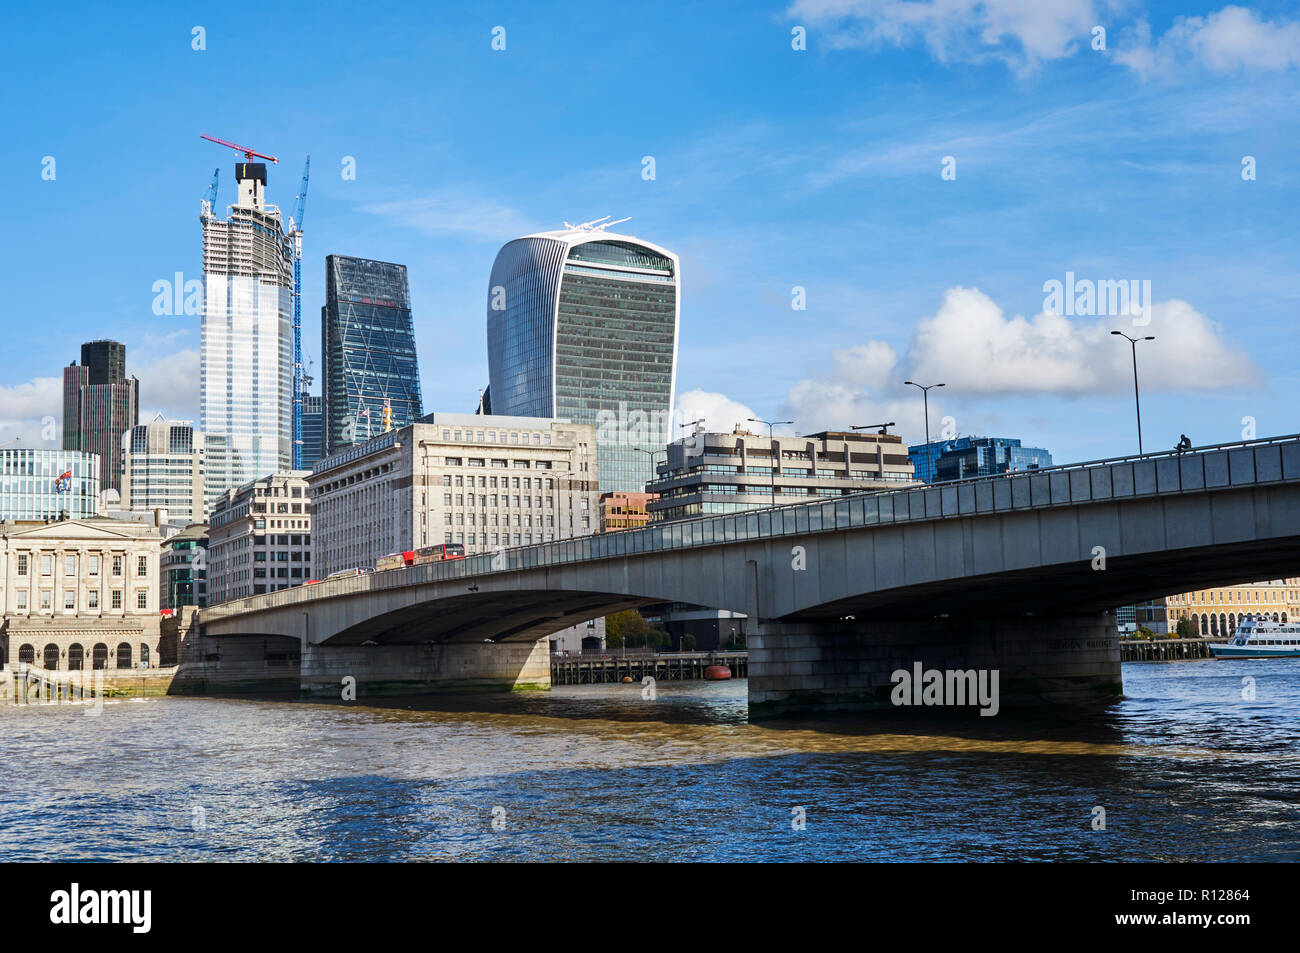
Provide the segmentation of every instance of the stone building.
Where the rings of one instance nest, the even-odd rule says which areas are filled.
[[[1287,578],[1211,588],[1168,596],[1163,601],[1169,631],[1176,631],[1179,620],[1187,620],[1190,635],[1228,638],[1233,634],[1238,624],[1245,619],[1266,620],[1280,622],[1294,621],[1300,611],[1300,578]]]
[[[92,517],[54,522],[12,521],[0,522],[0,661],[8,668],[24,662],[58,670],[151,668],[159,666],[159,611],[157,585],[161,536],[156,526]]]
[[[383,555],[440,543],[462,543],[467,555],[595,533],[598,527],[598,478],[593,427],[555,419],[436,413],[413,425],[389,432],[320,461],[308,478],[315,526],[314,565],[319,576],[354,567],[372,568]]]
[[[645,527],[651,520],[647,507],[649,502],[658,498],[655,494],[614,491],[600,495],[600,533]]]
[[[307,494],[306,470],[275,474],[252,481],[219,497],[209,523],[207,550],[207,604],[214,605],[231,600],[301,585],[313,577],[312,506]]]

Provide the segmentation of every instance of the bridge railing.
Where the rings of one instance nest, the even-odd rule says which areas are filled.
[[[822,499],[724,515],[707,515],[638,529],[496,550],[492,553],[333,580],[229,602],[201,610],[203,620],[355,593],[378,591],[595,560],[828,531],[1163,495],[1300,481],[1300,434],[1197,448],[1120,457],[955,481],[873,490],[828,500]]]

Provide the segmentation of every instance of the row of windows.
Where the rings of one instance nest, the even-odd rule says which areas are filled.
[[[39,594],[39,611],[51,611],[53,603],[53,589],[40,589]],[[25,589],[15,590],[15,608],[19,611],[26,611],[29,606],[29,592]],[[75,589],[64,589],[63,594],[63,609],[69,611],[77,610],[76,599],[77,593]],[[87,592],[86,610],[100,609],[100,591],[92,589]],[[123,606],[123,590],[115,589],[110,592],[110,609],[120,610]],[[148,609],[148,589],[135,590],[136,608]]]
[[[494,443],[518,445],[551,446],[551,433],[530,432],[482,431],[451,429],[442,430],[442,440],[447,441],[478,443]]]
[[[53,554],[40,554],[39,559],[40,575],[45,576],[53,575],[54,558]],[[63,560],[64,576],[76,577],[78,557],[74,555],[64,555]],[[101,554],[88,554],[87,558],[87,575],[96,576],[100,575]],[[30,568],[29,553],[18,553],[17,558],[17,576],[22,577],[28,576]],[[136,576],[145,577],[149,574],[149,561],[147,556],[141,555],[136,557]],[[124,556],[114,555],[111,559],[111,576],[123,576]]]

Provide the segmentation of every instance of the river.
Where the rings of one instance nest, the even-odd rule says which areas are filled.
[[[1065,716],[921,718],[891,714],[810,722],[748,724],[744,681],[660,683],[650,699],[639,685],[573,686],[535,693],[339,704],[292,700],[174,697],[110,701],[92,718],[79,706],[0,706],[0,860],[350,861],[445,860],[1229,860],[1300,860],[1300,662],[1288,659],[1125,664],[1126,697],[1101,710]]]

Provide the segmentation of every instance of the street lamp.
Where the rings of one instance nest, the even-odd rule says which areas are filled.
[[[639,452],[646,453],[650,458],[649,463],[651,468],[650,479],[647,483],[647,486],[655,481],[654,457],[660,453],[667,454],[667,449],[649,450],[638,447],[633,447]]]
[[[792,420],[771,422],[757,418],[747,418],[751,422],[756,422],[766,425],[769,430],[769,449],[773,438],[773,427],[776,425],[785,425],[794,423]],[[777,462],[777,455],[774,450],[771,460],[771,483],[770,500],[773,508],[775,505],[775,477]]]
[[[942,383],[923,385],[910,381],[904,381],[905,385],[917,386],[923,393],[925,413],[926,455],[928,482],[935,483],[935,475],[933,465],[933,458],[928,425],[928,390],[935,387],[942,387],[946,385]]]
[[[1134,376],[1135,404],[1139,447],[1139,455],[1143,454],[1141,430],[1140,407],[1138,384],[1138,376],[1136,358],[1136,344],[1140,341],[1151,341],[1155,340],[1154,336],[1147,336],[1139,338],[1131,337],[1123,332],[1114,329],[1110,334],[1122,337],[1129,341],[1131,345]]]

